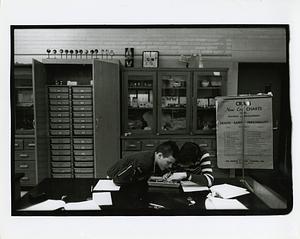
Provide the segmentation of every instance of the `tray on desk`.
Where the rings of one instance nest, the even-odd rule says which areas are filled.
[[[165,180],[161,177],[151,176],[153,177],[150,177],[148,181],[148,185],[152,187],[162,187],[175,188],[179,188],[180,186],[180,182],[174,181],[169,181]]]

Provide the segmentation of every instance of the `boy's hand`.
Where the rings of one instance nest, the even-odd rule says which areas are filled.
[[[179,181],[184,179],[187,178],[187,173],[185,172],[176,172],[174,173],[167,178],[167,181]]]

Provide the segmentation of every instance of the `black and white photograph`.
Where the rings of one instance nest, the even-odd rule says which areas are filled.
[[[286,22],[275,23],[262,21],[253,23],[216,24],[186,23],[105,23],[46,23],[24,24],[12,23],[5,26],[9,30],[6,60],[9,64],[6,79],[8,116],[7,157],[3,157],[5,169],[3,186],[6,221],[3,239],[22,235],[12,231],[14,223],[26,223],[25,238],[30,238],[29,230],[33,227],[39,230],[45,226],[46,219],[53,226],[65,221],[67,227],[82,226],[72,231],[72,238],[96,238],[98,228],[106,237],[120,236],[117,227],[124,228],[124,239],[130,237],[130,225],[135,225],[139,236],[147,232],[147,228],[157,228],[157,233],[163,236],[163,223],[178,229],[191,225],[188,237],[197,235],[193,230],[203,223],[211,230],[219,227],[218,236],[227,231],[224,238],[237,238],[242,232],[236,227],[235,234],[223,225],[223,221],[229,224],[243,221],[251,227],[257,227],[253,232],[261,234],[265,227],[272,231],[263,238],[274,238],[273,225],[282,223],[282,229],[278,228],[278,236],[286,235],[290,219],[295,220],[299,196],[296,192],[297,178],[297,156],[294,152],[296,131],[294,90],[295,64],[291,59],[294,53],[294,26]],[[286,238],[297,238],[299,231],[293,228]],[[69,231],[59,228],[67,234],[55,233],[66,237]],[[42,224],[40,229],[34,223]],[[174,239],[185,232],[180,232]]]

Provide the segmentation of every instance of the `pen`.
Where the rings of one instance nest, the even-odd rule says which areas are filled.
[[[150,206],[156,209],[165,208],[164,206],[158,204],[150,203],[149,202],[149,206]]]

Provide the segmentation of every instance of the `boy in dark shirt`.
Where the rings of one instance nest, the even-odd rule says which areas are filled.
[[[179,151],[178,147],[176,143],[172,141],[167,141],[157,146],[154,152],[149,151],[145,151],[134,154],[120,160],[115,163],[107,172],[108,176],[113,179],[114,183],[118,185],[125,185],[137,183],[146,183],[151,175],[162,175],[166,172],[170,170],[175,162]]]

